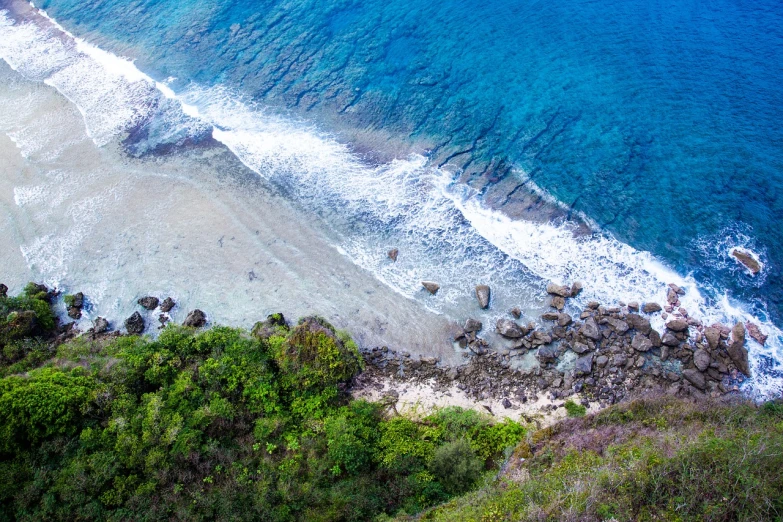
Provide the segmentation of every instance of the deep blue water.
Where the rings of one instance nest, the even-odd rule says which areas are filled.
[[[435,159],[461,169],[461,179],[486,192],[497,205],[513,205],[525,190],[515,190],[526,175],[572,210],[580,212],[623,241],[663,257],[682,272],[693,272],[698,280],[711,281],[747,302],[766,303],[780,325],[783,301],[783,7],[778,0],[737,1],[563,0],[559,2],[462,0],[450,2],[386,0],[215,1],[134,0],[46,0],[40,5],[67,28],[116,53],[135,56],[139,67],[160,79],[175,77],[174,86],[223,84],[238,89],[262,103],[309,118],[326,128],[369,130],[430,148]],[[751,246],[767,265],[761,277],[749,278],[727,257],[729,246]]]

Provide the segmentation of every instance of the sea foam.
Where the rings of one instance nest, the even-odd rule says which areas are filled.
[[[430,164],[426,157],[417,155],[380,165],[367,165],[346,146],[309,125],[276,116],[227,88],[192,86],[179,93],[139,71],[132,62],[103,51],[57,27],[28,22],[17,23],[0,13],[0,56],[21,74],[54,87],[80,109],[89,135],[98,146],[123,138],[126,132],[152,119],[164,119],[170,136],[184,136],[210,128],[212,136],[230,149],[245,165],[274,185],[296,205],[329,226],[336,248],[392,288],[428,308],[458,318],[474,311],[471,293],[476,282],[493,285],[496,307],[527,299],[543,300],[546,281],[565,283],[581,279],[586,290],[573,306],[594,299],[610,305],[619,301],[664,302],[668,283],[676,283],[688,291],[681,301],[690,314],[706,322],[756,321],[770,337],[765,347],[749,340],[753,378],[746,388],[761,395],[779,394],[783,380],[780,363],[783,359],[781,331],[771,323],[751,316],[749,307],[728,298],[724,292],[677,273],[649,253],[636,250],[603,233],[577,236],[571,226],[518,221],[483,205],[478,194],[454,181],[454,175]],[[419,282],[424,279],[437,280],[443,286],[436,300],[422,293]],[[30,256],[46,242],[67,242],[69,238],[42,238],[28,248],[24,256]],[[397,264],[385,259],[381,252],[393,245],[402,252]],[[495,319],[497,312],[489,312],[485,319]]]

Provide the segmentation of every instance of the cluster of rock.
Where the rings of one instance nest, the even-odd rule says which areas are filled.
[[[685,292],[673,284],[669,288],[667,305],[630,303],[615,307],[606,307],[594,302],[589,303],[576,319],[563,311],[567,299],[578,294],[583,287],[577,282],[570,287],[551,285],[547,288],[554,311],[541,315],[542,323],[554,323],[548,328],[540,328],[533,322],[523,325],[509,318],[500,318],[494,329],[505,341],[495,348],[479,335],[483,328],[482,322],[469,318],[454,339],[461,348],[467,348],[468,365],[441,368],[436,359],[428,357],[417,358],[382,347],[366,352],[367,371],[361,378],[369,382],[378,377],[430,382],[443,391],[455,385],[475,399],[500,398],[511,407],[541,393],[550,393],[553,398],[563,398],[578,393],[585,399],[611,404],[631,394],[663,389],[669,393],[698,397],[707,394],[718,396],[738,390],[738,385],[750,372],[745,344],[746,326],[739,322],[731,328],[720,324],[706,326],[689,315],[680,305],[679,298]],[[514,361],[530,352],[540,364],[526,368]],[[659,314],[665,320],[663,332],[655,331],[650,321],[651,314]],[[748,323],[747,332],[760,342],[766,340],[756,325]],[[517,320],[521,315],[516,308],[511,313]]]
[[[158,319],[161,324],[161,328],[170,320],[169,313],[174,307],[176,303],[171,297],[167,297],[161,302],[158,297],[150,296],[146,296],[138,299],[137,303],[146,310],[151,311],[160,308],[160,313]],[[134,335],[140,335],[145,329],[146,325],[143,317],[138,311],[125,320],[125,327],[129,334]],[[201,327],[206,324],[206,317],[202,311],[198,310],[193,310],[186,318],[184,325],[188,326]]]

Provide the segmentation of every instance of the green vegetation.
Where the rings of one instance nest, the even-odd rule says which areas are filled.
[[[592,416],[569,420],[531,434],[517,447],[501,480],[426,512],[419,520],[466,521],[533,520],[701,521],[706,520],[783,520],[783,404],[774,402],[759,407],[748,403],[691,403],[671,398],[658,398],[617,405]]]
[[[13,357],[2,356],[0,386],[0,520],[366,520],[421,511],[491,479],[507,448],[515,446],[525,435],[524,427],[512,422],[495,423],[472,411],[446,409],[420,419],[392,415],[379,404],[349,400],[342,388],[361,368],[362,360],[352,340],[320,318],[306,318],[290,330],[279,313],[254,327],[253,334],[220,326],[204,332],[169,325],[156,340],[132,336],[93,341],[84,336],[57,347],[43,336],[55,325],[44,293],[33,287],[29,293],[2,300],[3,347],[14,346]],[[16,315],[29,313],[35,328],[16,330]],[[43,355],[21,367],[18,363],[37,351],[41,346]]]
[[[48,293],[45,289],[30,282],[21,295],[14,297],[0,295],[0,377],[29,369],[39,365],[53,355],[47,340],[53,333],[55,328],[55,318],[50,308]]]
[[[573,401],[569,399],[564,403],[564,407],[569,417],[581,417],[585,416],[587,410],[585,406],[578,404]]]

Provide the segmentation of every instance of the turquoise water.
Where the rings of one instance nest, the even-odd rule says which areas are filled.
[[[528,180],[624,242],[662,257],[679,270],[771,313],[779,322],[783,296],[783,128],[783,7],[776,1],[653,2],[636,0],[538,2],[532,1],[484,1],[430,2],[396,0],[265,2],[102,1],[46,0],[40,5],[70,31],[117,53],[134,57],[139,68],[179,90],[191,85],[232,87],[266,106],[311,120],[324,129],[354,137],[347,129],[385,133],[370,143],[372,147],[395,147],[384,140],[400,140],[428,150],[437,163],[447,165],[461,180],[486,193],[503,181],[492,201],[512,206],[522,190],[513,190]],[[728,256],[730,246],[753,248],[766,264],[763,275],[747,277]]]

